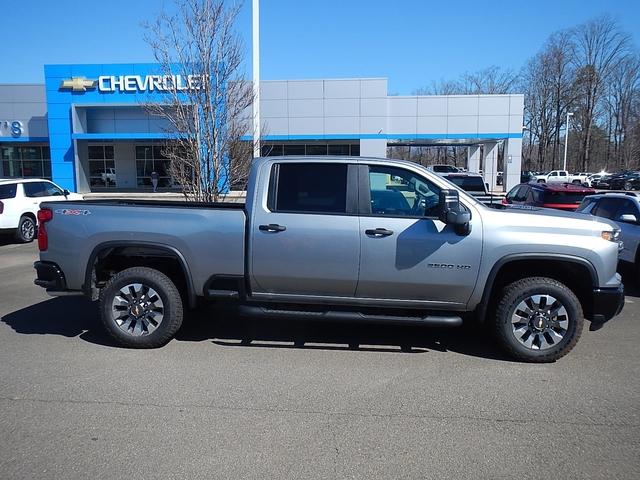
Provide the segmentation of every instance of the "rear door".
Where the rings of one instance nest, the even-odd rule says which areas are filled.
[[[267,204],[255,205],[251,222],[251,244],[250,273],[253,293],[292,295],[353,297],[356,289],[360,252],[359,219],[357,215],[357,166],[344,163],[318,162],[283,162],[271,165]]]
[[[20,217],[23,212],[20,198],[22,197],[21,186],[17,183],[14,182],[10,183],[4,183],[0,184],[0,201],[2,204],[2,208],[0,214],[0,228],[12,229],[18,227]]]

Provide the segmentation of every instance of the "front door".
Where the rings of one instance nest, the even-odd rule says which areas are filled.
[[[482,227],[479,216],[472,217],[471,233],[465,237],[456,234],[453,227],[438,220],[439,198],[440,188],[420,174],[408,169],[374,165],[362,166],[365,179],[367,201],[361,201],[361,205],[370,205],[370,211],[361,216],[360,222],[361,252],[360,272],[356,297],[427,302],[426,305],[445,306],[452,303],[459,305],[466,304],[475,286],[481,257]]]
[[[356,289],[360,251],[359,220],[357,215],[356,166],[343,163],[320,162],[316,163],[299,163],[283,161],[272,165],[270,172],[269,198],[265,202],[255,206],[251,226],[251,280],[253,293],[333,297],[353,297]]]

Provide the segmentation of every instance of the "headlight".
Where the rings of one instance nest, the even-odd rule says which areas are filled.
[[[620,230],[615,229],[617,230],[607,231],[602,231],[601,233],[601,237],[606,240],[609,241],[614,242],[618,242],[620,237]]]

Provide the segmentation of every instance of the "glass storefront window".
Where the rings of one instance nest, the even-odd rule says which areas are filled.
[[[114,157],[114,149],[113,145],[88,145],[89,182],[91,187],[99,187],[112,188],[117,186],[116,179],[116,171]]]
[[[307,144],[283,144],[271,143],[263,144],[261,148],[262,156],[271,156],[294,155],[306,156],[313,155],[321,156],[325,155],[360,156],[360,144],[345,144],[323,143],[315,142]]]
[[[136,148],[136,162],[137,186],[143,188],[152,188],[151,173],[155,171],[159,174],[158,186],[166,188],[174,186],[170,174],[170,161],[163,153],[167,147],[162,145],[138,145]]]
[[[5,146],[0,146],[0,176],[9,177],[31,177],[51,179],[51,172],[50,151],[48,146],[34,145],[9,145]]]

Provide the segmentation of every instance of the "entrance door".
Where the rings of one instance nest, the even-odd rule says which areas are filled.
[[[479,219],[472,219],[471,233],[465,237],[456,234],[453,227],[442,223],[438,218],[440,188],[419,174],[408,169],[373,165],[363,166],[369,188],[364,192],[369,201],[361,201],[361,205],[370,205],[370,211],[362,215],[360,224],[361,250],[360,274],[356,293],[356,297],[412,301],[424,301],[436,304],[466,304],[474,289],[479,269],[481,250],[482,231]]]
[[[270,194],[266,205],[255,205],[251,228],[251,276],[253,293],[354,297],[357,282],[360,249],[359,222],[356,210],[357,202],[356,182],[357,172],[356,166],[343,163],[320,162],[316,163],[299,163],[283,161],[272,165],[270,175]]]

